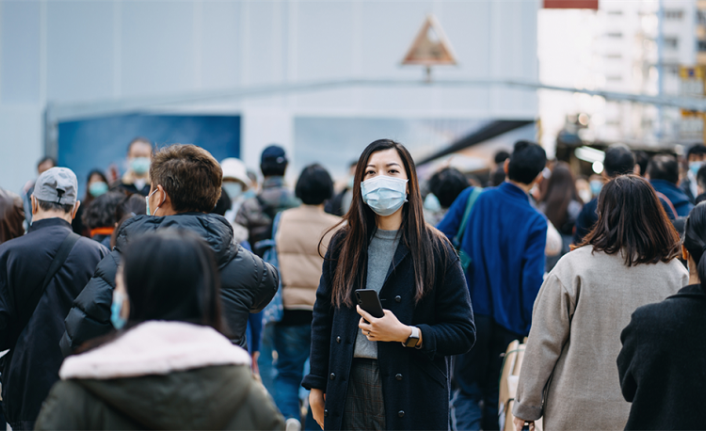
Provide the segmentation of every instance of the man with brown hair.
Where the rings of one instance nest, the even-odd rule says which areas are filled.
[[[121,259],[121,252],[132,239],[148,232],[169,228],[174,228],[194,231],[210,245],[215,255],[220,272],[223,313],[233,344],[246,345],[245,332],[249,313],[261,311],[270,301],[276,292],[278,284],[278,273],[272,266],[233,242],[233,231],[229,222],[221,216],[210,213],[221,194],[222,171],[220,165],[207,151],[193,145],[172,145],[161,150],[154,156],[150,168],[151,188],[147,199],[147,215],[134,217],[125,221],[118,231],[115,247],[110,255],[100,262],[93,277],[78,297],[65,321],[66,331],[61,341],[61,347],[64,355],[68,355],[88,340],[104,335],[111,330],[111,306],[116,272]]]

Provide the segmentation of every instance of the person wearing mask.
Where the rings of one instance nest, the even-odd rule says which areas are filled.
[[[238,213],[241,206],[246,199],[246,193],[250,187],[250,178],[248,177],[246,168],[242,161],[236,158],[227,158],[220,162],[223,170],[223,188],[230,201],[230,205],[226,210],[224,216],[232,225],[234,232],[234,238],[239,244],[248,240],[248,230],[243,226],[235,222],[235,218]]]
[[[215,206],[221,192],[222,170],[216,160],[205,150],[196,146],[175,144],[162,149],[154,156],[150,169],[153,189],[146,198],[147,215],[133,217],[123,222],[118,231],[114,250],[97,266],[94,276],[79,295],[65,320],[66,330],[61,340],[61,348],[65,355],[69,355],[87,341],[104,335],[111,331],[109,300],[115,286],[115,276],[124,248],[133,240],[147,233],[164,229],[179,228],[192,231],[205,240],[215,252],[223,284],[221,294],[225,319],[234,344],[246,346],[245,333],[249,313],[259,311],[267,305],[277,291],[278,277],[276,270],[251,253],[233,243],[231,226],[223,217],[210,213]]]
[[[376,429],[402,430],[419,429],[432,430],[447,429],[449,421],[449,356],[468,352],[475,339],[473,312],[460,261],[450,242],[424,221],[421,196],[413,159],[405,147],[391,140],[381,139],[370,144],[363,152],[357,165],[352,203],[327,251],[313,312],[310,374],[304,377],[303,386],[311,390],[310,403],[314,419],[325,429],[365,430]],[[354,290],[367,288],[378,292],[384,311],[383,318],[374,317],[356,305]]]
[[[13,430],[31,430],[44,400],[53,384],[59,379],[58,373],[63,357],[58,343],[63,332],[62,321],[69,311],[73,302],[90,278],[97,264],[108,254],[108,249],[96,242],[79,236],[72,232],[70,223],[79,208],[77,178],[68,168],[51,168],[41,174],[35,184],[32,196],[33,221],[27,234],[0,244],[0,350],[10,350],[3,359],[2,374],[2,395],[5,418]]]
[[[693,206],[688,197],[678,186],[679,178],[679,167],[676,158],[670,155],[656,155],[649,162],[645,178],[649,180],[650,183],[658,194],[669,202],[676,212],[678,217],[687,217]]]
[[[87,181],[87,189],[76,216],[72,222],[72,228],[75,233],[88,237],[90,237],[90,232],[83,222],[83,218],[84,210],[90,206],[94,199],[104,194],[109,191],[108,181],[105,175],[99,170],[95,169],[88,174]]]
[[[546,269],[548,273],[563,255],[569,252],[576,222],[582,208],[582,202],[579,197],[576,189],[574,177],[567,162],[558,162],[553,169],[546,189],[540,201],[538,208],[559,231],[562,237],[562,252],[547,259]]]
[[[110,192],[101,195],[91,202],[83,214],[83,224],[88,229],[90,238],[100,243],[110,249],[110,241],[117,222],[116,215],[116,209],[125,198],[124,194],[117,192]]]
[[[634,155],[625,145],[618,144],[611,146],[605,153],[604,162],[604,169],[602,175],[603,181],[606,182],[621,175],[625,175],[633,173],[636,169],[636,164]],[[591,178],[591,187],[594,191],[594,198],[589,202],[585,203],[576,221],[576,228],[573,241],[575,245],[582,243],[584,237],[591,231],[598,219],[597,207],[598,205],[598,194],[601,190],[602,184],[597,184],[594,186],[595,179]],[[676,219],[676,213],[668,201],[658,194],[659,199],[670,220]]]
[[[34,190],[35,180],[29,180],[22,189],[21,197],[22,195],[25,217],[27,226],[30,226],[32,219],[32,211],[31,196]],[[57,166],[56,160],[49,156],[41,158],[37,164],[37,174],[38,176],[49,169]]]
[[[687,161],[687,169],[685,177],[682,180],[679,187],[688,198],[693,205],[696,198],[699,194],[698,187],[697,174],[700,168],[704,165],[704,161],[706,161],[706,146],[700,143],[692,146],[688,149],[686,157]]]
[[[22,199],[17,195],[7,190],[0,188],[0,244],[10,240],[24,235],[23,223],[25,219]]]
[[[469,186],[469,182],[465,176],[457,169],[449,167],[436,172],[429,180],[428,185],[430,193],[425,200],[425,220],[430,224],[434,226],[438,225],[447,213],[449,209],[458,196]],[[436,203],[438,207],[435,211],[429,211],[427,201],[431,196],[436,199]]]
[[[348,179],[342,190],[333,197],[333,198],[326,202],[325,211],[330,214],[341,217],[349,211],[352,200],[353,184],[357,163],[356,159],[349,164]]]
[[[637,309],[632,315],[630,323],[621,333],[622,348],[617,360],[620,383],[624,399],[631,404],[626,430],[666,429],[705,429],[706,425],[701,410],[706,400],[703,389],[706,384],[706,357],[703,346],[693,341],[706,331],[706,249],[706,205],[698,205],[691,211],[686,223],[684,239],[681,249],[682,258],[688,262],[689,276],[688,285],[660,303],[646,305]]]
[[[654,191],[644,179],[634,175],[616,177],[604,186],[599,197],[599,221],[577,249],[563,257],[546,279],[534,305],[532,325],[526,347],[513,410],[516,431],[520,431],[526,423],[542,418],[545,429],[577,430],[596,429],[624,429],[631,406],[624,401],[620,391],[616,361],[620,349],[619,334],[629,322],[629,316],[640,306],[662,300],[678,291],[688,280],[688,273],[676,258],[679,251],[679,236],[667,217]]]
[[[284,177],[288,163],[284,149],[275,145],[271,145],[263,150],[260,165],[264,180],[260,193],[255,196],[244,201],[235,218],[235,222],[248,229],[248,239],[257,255],[261,257],[262,251],[258,249],[257,243],[264,240],[271,239],[273,221],[276,214],[281,211],[299,206],[300,202],[294,195],[292,191],[285,186]]]
[[[575,185],[577,192],[579,198],[582,203],[586,203],[590,202],[593,198],[593,194],[588,179],[584,176],[580,176],[575,180]]]
[[[287,430],[299,431],[302,427],[300,422],[301,410],[298,396],[300,384],[304,376],[304,367],[309,355],[311,340],[311,329],[312,313],[321,276],[321,270],[324,260],[320,253],[325,253],[335,231],[330,229],[341,222],[341,218],[324,212],[324,202],[333,195],[333,182],[329,174],[322,166],[314,164],[304,168],[296,184],[295,195],[303,202],[300,207],[287,210],[281,213],[275,240],[282,282],[283,318],[274,325],[274,345],[278,355],[274,385],[274,397],[277,405],[287,421]]]
[[[135,138],[128,146],[127,160],[128,166],[128,170],[119,181],[110,188],[117,189],[129,194],[139,194],[146,197],[151,191],[150,166],[153,153],[153,147],[151,142],[144,138]]]
[[[220,282],[215,255],[207,244],[197,235],[189,231],[170,229],[147,234],[134,240],[125,251],[123,262],[116,275],[116,284],[112,302],[111,323],[118,330],[99,342],[85,347],[91,350],[67,358],[60,370],[61,381],[53,387],[37,421],[36,430],[77,429],[108,430],[170,429],[284,430],[283,420],[265,391],[251,376],[248,353],[240,347],[232,345],[223,333],[219,288]]]
[[[544,272],[548,222],[544,215],[535,209],[530,202],[529,191],[542,179],[546,161],[545,152],[538,144],[520,140],[515,145],[514,152],[504,165],[508,180],[498,187],[485,190],[476,198],[460,247],[471,259],[466,278],[475,313],[477,332],[476,344],[471,352],[458,358],[455,363],[454,378],[457,384],[452,401],[452,427],[456,430],[498,430],[498,384],[502,362],[501,355],[511,341],[523,337],[530,331],[532,304],[541,285]],[[453,223],[446,223],[446,218],[438,228],[448,236],[453,237],[458,229]]]

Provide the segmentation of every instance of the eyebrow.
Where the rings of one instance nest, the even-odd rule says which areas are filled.
[[[400,166],[399,164],[395,162],[390,162],[392,163],[389,163],[385,166],[387,167],[394,166],[392,165]],[[376,166],[372,164],[369,164],[365,167],[376,167]]]

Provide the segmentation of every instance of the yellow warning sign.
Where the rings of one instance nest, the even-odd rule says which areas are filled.
[[[423,65],[427,66],[442,65],[453,65],[457,64],[456,59],[450,44],[447,39],[438,21],[433,15],[429,15],[426,19],[415,39],[412,45],[409,49],[402,62],[403,65]]]

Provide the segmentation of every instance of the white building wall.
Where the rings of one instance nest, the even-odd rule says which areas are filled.
[[[102,100],[159,96],[291,82],[353,78],[422,78],[421,67],[399,67],[400,61],[427,14],[435,13],[457,53],[460,66],[434,69],[435,78],[537,80],[536,38],[539,0],[457,2],[453,1],[156,1],[94,1],[0,0],[0,186],[17,191],[34,173],[34,165],[43,152],[42,115],[47,104],[86,103],[100,104]],[[256,166],[259,149],[274,140],[292,146],[292,117],[302,114],[485,118],[534,118],[538,112],[535,94],[522,90],[482,86],[470,88],[389,88],[348,89],[199,105],[198,110],[244,113],[242,151],[247,163]],[[178,107],[185,112],[198,109],[187,105]]]

